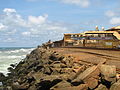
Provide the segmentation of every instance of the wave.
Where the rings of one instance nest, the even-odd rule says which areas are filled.
[[[0,56],[0,59],[21,59],[25,58],[26,55],[16,56],[17,55],[14,55],[10,56]]]
[[[24,48],[20,48],[22,49],[18,49],[4,50],[0,50],[0,72],[4,73],[6,76],[8,72],[7,68],[11,66],[9,65],[12,64],[18,63],[23,59],[27,56],[26,55],[30,53],[34,48],[28,48],[30,49],[26,48],[28,49]]]
[[[14,50],[4,51],[0,51],[2,52],[10,54],[13,53],[27,53],[33,50],[35,48],[30,48],[32,49],[20,49]]]

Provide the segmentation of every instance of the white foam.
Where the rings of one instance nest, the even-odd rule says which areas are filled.
[[[8,72],[7,68],[11,66],[9,65],[12,64],[18,63],[23,59],[25,58],[26,54],[30,53],[34,48],[30,48],[32,49],[20,49],[5,51],[0,51],[0,72],[4,73],[6,76]]]
[[[25,49],[13,50],[3,52],[5,53],[9,53],[7,54],[14,53],[26,53],[32,51],[34,48],[30,49]]]

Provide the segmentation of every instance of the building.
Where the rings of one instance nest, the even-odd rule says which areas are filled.
[[[120,46],[120,26],[116,26],[118,27],[114,27],[107,30],[100,30],[102,31],[97,30],[91,31],[87,31],[83,33],[68,34],[64,34],[64,46],[76,46],[85,47],[89,47],[104,48],[119,48]]]

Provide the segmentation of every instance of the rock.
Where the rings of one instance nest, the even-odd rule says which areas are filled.
[[[60,67],[63,68],[68,68],[66,67],[68,66],[63,63],[62,62]]]
[[[40,72],[38,72],[32,75],[36,81],[36,83],[39,83],[40,82],[40,78],[44,76],[45,75]]]
[[[29,69],[38,65],[39,63],[37,60],[36,62],[30,63],[27,69]]]
[[[61,70],[61,68],[52,68],[51,67],[52,71],[51,75],[59,75]]]
[[[4,81],[6,78],[4,74],[2,73],[0,73],[0,82]]]
[[[63,56],[56,53],[54,53],[50,55],[49,58],[50,59],[54,61],[60,61],[65,58]]]
[[[50,88],[50,90],[53,90],[61,88],[71,87],[71,84],[69,82],[65,81],[61,81],[61,82]]]
[[[72,80],[72,84],[74,85],[78,85],[84,81],[85,81],[90,78],[92,77],[97,79],[99,74],[100,74],[99,70],[97,66],[93,66],[87,69],[83,72],[76,76],[76,78]]]
[[[51,68],[46,66],[45,68],[44,66],[44,72],[42,73],[49,75],[52,73],[52,69]]]
[[[87,72],[83,72],[87,67],[89,67],[91,66],[87,64],[83,65],[79,64],[81,63],[73,62],[73,60],[74,58],[70,56],[64,56],[61,54],[56,53],[58,52],[54,52],[49,49],[49,50],[38,47],[37,49],[33,50],[30,54],[26,56],[26,58],[17,65],[14,67],[12,64],[13,70],[11,67],[10,70],[10,75],[9,73],[7,82],[9,82],[8,86],[9,85],[13,84],[12,85],[13,90],[18,90],[16,89],[23,90],[50,90],[50,88],[52,88],[57,89],[54,87],[59,87],[58,90],[61,86],[62,89],[67,88],[65,89],[69,89],[73,90],[73,89],[77,90],[81,89],[85,90],[88,88],[87,84],[81,84],[80,83],[76,86],[71,86],[71,81],[76,80],[74,79],[78,80],[78,82],[82,79],[83,82],[85,83],[85,80],[91,78],[91,75],[93,79],[91,79],[95,82],[96,81],[94,79],[96,79],[97,79],[98,71],[96,73],[96,69],[95,67],[86,71]],[[84,74],[82,76],[81,72],[82,73]],[[94,87],[96,86],[92,86],[90,87]],[[91,85],[93,84],[88,84]],[[93,68],[93,72],[92,70]],[[63,86],[64,88],[62,88]],[[84,67],[81,67],[82,66]],[[16,83],[13,83],[14,82]]]
[[[56,80],[61,81],[62,81],[62,78],[58,75],[52,75],[48,76],[48,75],[40,78],[41,81],[50,81],[51,82]]]
[[[116,66],[106,65],[102,65],[100,66],[100,70],[102,78],[102,79],[106,79],[105,80],[113,83],[116,82]]]
[[[16,65],[17,64],[10,64],[10,65],[13,69]]]
[[[37,87],[35,85],[31,85],[33,86],[30,86],[28,90],[37,90]]]
[[[119,83],[120,83],[120,79],[116,82]]]
[[[15,90],[27,90],[29,86],[29,84],[24,84],[20,85],[18,82],[14,82],[12,85],[12,89]]]
[[[74,71],[70,68],[62,68],[60,72],[61,74],[66,73],[70,74]]]
[[[76,74],[71,75],[70,80],[71,81],[74,79],[81,73],[85,70],[85,66],[84,65],[78,68],[80,69],[77,70],[73,69],[73,70]]]
[[[40,82],[38,84],[40,90],[47,90],[51,88],[53,86],[63,80],[62,79],[62,78],[57,75],[49,75],[51,76],[47,76],[41,77]]]
[[[34,77],[30,76],[32,77],[28,77],[26,81],[27,83],[31,83],[31,82],[35,81]]]
[[[98,86],[98,79],[96,79],[92,77],[90,78],[89,78],[83,82],[88,85],[88,87],[92,90]]]
[[[68,56],[69,57],[67,57],[63,59],[62,60],[61,62],[65,64],[65,66],[66,64],[68,68],[71,68],[73,65],[73,58]]]
[[[0,86],[0,90],[4,90],[4,87]]]
[[[88,86],[85,84],[81,84],[78,86],[73,86],[60,88],[54,89],[50,89],[53,90],[88,90]]]
[[[12,87],[11,86],[7,86],[6,89],[7,90],[12,90]]]
[[[110,88],[110,90],[120,90],[120,83],[117,82],[113,84]]]
[[[61,68],[61,64],[59,63],[57,64],[53,64],[52,67],[55,68]]]
[[[94,90],[108,90],[106,86],[101,84],[98,86],[99,87]]]

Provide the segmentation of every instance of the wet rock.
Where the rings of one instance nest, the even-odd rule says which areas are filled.
[[[10,65],[13,69],[16,65],[17,64],[10,64]]]
[[[0,73],[0,82],[4,81],[6,78],[4,74],[2,73]]]

